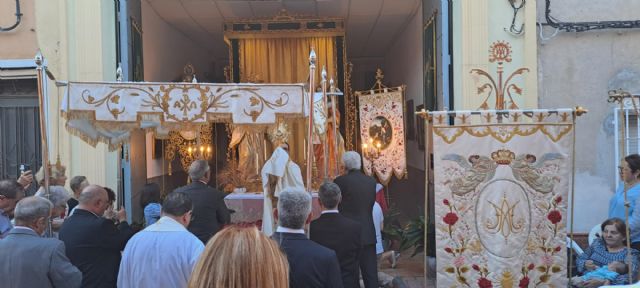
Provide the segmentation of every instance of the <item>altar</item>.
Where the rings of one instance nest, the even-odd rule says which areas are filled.
[[[260,228],[263,214],[263,193],[255,193],[247,192],[245,193],[230,193],[225,198],[225,203],[229,209],[234,211],[231,214],[231,224],[248,225],[256,225]],[[314,192],[312,195],[312,221],[321,215],[321,210],[318,199],[318,194]]]

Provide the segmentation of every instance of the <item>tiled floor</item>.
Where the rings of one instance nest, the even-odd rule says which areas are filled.
[[[425,285],[424,270],[424,254],[420,254],[410,257],[410,251],[406,251],[406,253],[401,254],[395,269],[391,269],[387,263],[384,263],[381,267],[380,271],[395,277],[400,277],[406,286],[408,288],[412,288],[435,287],[434,279],[428,279]]]

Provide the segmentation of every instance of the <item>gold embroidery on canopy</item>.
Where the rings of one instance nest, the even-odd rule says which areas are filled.
[[[502,143],[507,143],[515,136],[528,136],[540,131],[555,143],[561,139],[572,130],[572,124],[561,124],[548,123],[544,124],[501,124],[493,126],[477,125],[462,126],[457,127],[453,126],[441,126],[443,127],[434,126],[433,129],[435,135],[439,136],[448,144],[455,142],[457,138],[465,133],[465,132],[472,136],[479,137],[483,137],[490,136]],[[559,133],[554,133],[550,132],[547,126],[564,126]],[[455,133],[447,133],[442,130],[450,130],[455,128]],[[527,128],[525,129],[520,129],[521,125]],[[513,127],[510,129],[502,129],[500,128]],[[474,128],[485,128],[483,129],[472,129]]]

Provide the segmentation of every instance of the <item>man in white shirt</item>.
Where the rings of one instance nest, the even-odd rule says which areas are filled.
[[[187,194],[174,192],[168,195],[162,205],[162,217],[155,223],[132,237],[127,244],[123,253],[118,276],[117,286],[121,288],[132,287],[186,287],[194,267],[204,249],[203,243],[185,228],[190,224],[193,206],[191,200]]]

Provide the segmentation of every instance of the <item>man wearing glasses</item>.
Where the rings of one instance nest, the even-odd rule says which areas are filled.
[[[262,225],[262,232],[270,236],[274,232],[275,222],[273,216],[273,207],[277,205],[277,201],[280,191],[289,188],[295,187],[304,189],[304,184],[300,168],[289,156],[289,144],[284,142],[275,149],[270,159],[266,162],[261,171],[264,195],[264,199]]]

